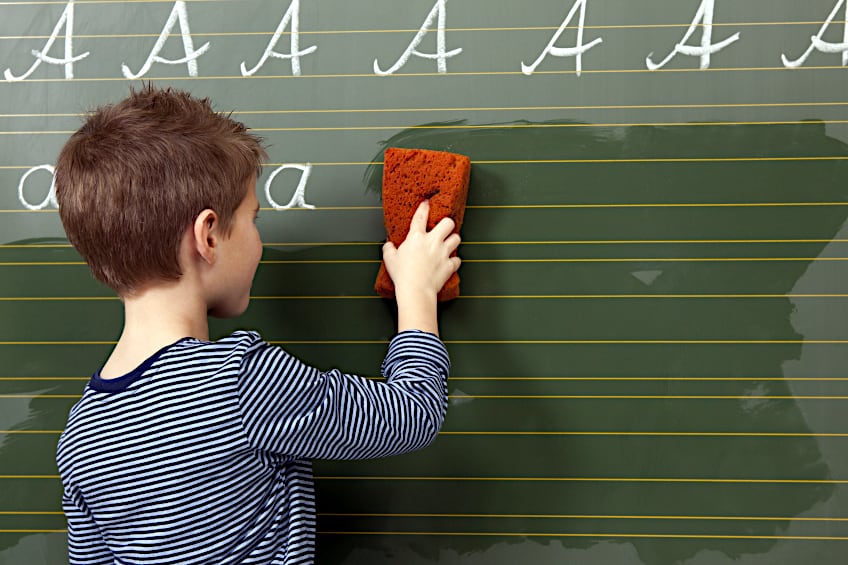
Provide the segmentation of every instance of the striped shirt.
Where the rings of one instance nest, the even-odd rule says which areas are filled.
[[[160,350],[129,375],[104,381],[96,373],[71,411],[56,452],[63,488],[63,506],[67,518],[70,562],[74,564],[169,564],[220,563],[305,564],[314,562],[316,520],[311,459],[358,459],[384,457],[425,447],[437,436],[447,407],[446,381],[449,365],[446,348],[435,335],[418,331],[401,332],[391,342],[381,369],[386,381],[370,380],[334,371],[321,372],[250,332],[239,331],[214,343],[187,338]]]

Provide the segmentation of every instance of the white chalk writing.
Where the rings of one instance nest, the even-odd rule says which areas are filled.
[[[700,70],[709,68],[712,54],[718,52],[727,46],[739,40],[740,36],[739,32],[717,43],[712,43],[713,20],[714,16],[715,0],[703,0],[691,24],[681,42],[677,44],[669,55],[659,63],[654,63],[652,59],[653,52],[646,57],[646,65],[649,70],[656,70],[662,68],[677,54],[700,57]],[[689,40],[699,26],[703,28],[700,46],[687,45]]]
[[[154,63],[161,63],[173,65],[187,63],[188,74],[193,77],[198,75],[197,58],[208,50],[210,43],[208,42],[195,51],[190,32],[186,5],[184,0],[177,0],[160,35],[154,45],[145,63],[137,73],[133,73],[126,64],[122,64],[122,71],[124,76],[129,79],[138,78],[146,74]],[[174,26],[178,21],[179,23],[185,57],[175,60],[170,60],[159,56],[159,54],[171,33]]]
[[[288,9],[285,13],[265,51],[256,66],[249,70],[246,67],[244,62],[241,63],[241,72],[243,76],[252,76],[256,71],[262,67],[269,57],[284,59],[291,59],[292,74],[296,76],[301,76],[300,57],[311,53],[317,50],[317,46],[311,46],[303,50],[299,50],[299,0],[293,0]],[[291,25],[290,40],[290,54],[284,54],[273,51],[282,33],[289,24]]]
[[[824,53],[842,53],[842,66],[848,65],[848,0],[839,0],[817,34],[811,37],[811,44],[807,50],[798,59],[790,60],[783,53],[781,56],[783,64],[787,67],[792,68],[802,66],[814,49]],[[833,43],[824,41],[822,37],[835,18],[839,10],[844,4],[845,10],[845,15],[843,23],[843,39],[842,43]]]
[[[74,62],[81,60],[88,56],[89,51],[77,56],[73,56],[73,30],[75,5],[74,0],[70,0],[41,51],[31,50],[36,59],[31,66],[24,74],[15,76],[8,67],[4,72],[4,76],[7,81],[19,81],[28,78],[42,62],[57,65],[64,65],[65,78],[70,79],[74,78],[73,66]],[[48,53],[58,37],[63,26],[65,27],[64,44],[64,58],[60,59],[48,56]]]
[[[46,208],[51,205],[54,207],[58,207],[56,199],[55,188],[54,167],[48,164],[31,167],[21,178],[18,185],[18,196],[19,200],[24,207],[30,210],[41,210]],[[51,175],[51,183],[47,194],[43,201],[37,204],[31,204],[24,194],[27,180],[31,174],[40,170],[47,170]]]
[[[420,29],[407,48],[394,65],[385,71],[381,70],[375,58],[373,66],[374,73],[380,75],[388,75],[392,74],[405,65],[411,55],[427,59],[435,59],[437,63],[437,69],[439,73],[447,73],[446,59],[453,57],[462,52],[461,48],[446,51],[445,29],[446,23],[446,0],[437,0]],[[436,35],[437,39],[436,53],[422,53],[417,49],[426,34],[432,26],[435,18],[438,18]]]
[[[315,206],[306,202],[306,187],[314,165],[309,163],[301,164],[287,163],[275,169],[269,176],[265,183],[264,188],[265,195],[271,207],[277,210],[284,210],[294,208],[314,209]],[[43,164],[28,169],[21,177],[18,184],[18,199],[25,208],[31,210],[41,210],[51,207],[58,208],[55,185],[54,166],[49,164]],[[283,205],[279,204],[271,193],[272,184],[278,175],[285,170],[296,170],[301,172],[295,189],[291,198],[287,204]],[[28,179],[33,173],[44,170],[51,174],[51,180],[47,194],[41,202],[33,203],[27,196]]]
[[[588,0],[577,0],[547,46],[533,64],[527,66],[522,62],[521,66],[522,72],[526,75],[531,75],[547,54],[559,57],[575,57],[576,65],[576,75],[580,77],[582,69],[582,55],[587,51],[596,45],[602,43],[602,38],[596,38],[588,44],[583,44],[583,38],[586,8]],[[580,10],[577,37],[577,43],[575,47],[563,48],[554,46],[560,36],[571,21],[578,9]]]
[[[136,79],[147,74],[155,63],[174,65],[185,64],[189,76],[198,77],[198,59],[210,49],[211,41],[195,49],[190,29],[186,0],[176,0],[162,30],[141,68],[134,73],[126,63],[121,64],[122,75],[128,79]],[[373,59],[373,72],[378,75],[396,74],[413,56],[435,61],[438,73],[447,73],[447,60],[463,53],[463,48],[446,49],[447,0],[436,0],[417,33],[394,64],[386,69],[381,68],[378,59]],[[716,0],[699,0],[699,6],[681,41],[659,62],[655,61],[653,51],[644,58],[648,70],[660,70],[678,55],[700,58],[700,69],[710,68],[712,55],[739,41],[742,34],[737,32],[719,41],[713,41]],[[549,55],[556,57],[574,57],[577,77],[583,72],[583,54],[605,41],[601,36],[585,41],[585,23],[589,0],[572,0],[569,11],[544,49],[532,64],[520,63],[523,75],[532,75]],[[73,42],[76,4],[75,0],[69,0],[42,49],[30,51],[35,59],[24,73],[15,74],[9,66],[4,71],[5,81],[25,81],[43,63],[63,66],[65,79],[74,79],[74,64],[89,57],[89,51],[75,55]],[[290,61],[292,75],[301,76],[301,58],[317,51],[318,45],[300,48],[300,14],[303,0],[289,0],[289,4],[264,51],[255,65],[249,69],[245,60],[240,63],[242,77],[253,76],[272,58]],[[781,54],[784,67],[801,67],[814,51],[831,54],[841,54],[842,66],[848,65],[848,0],[836,0],[835,5],[817,33],[811,37],[809,47],[795,60]],[[185,56],[177,59],[168,59],[160,55],[170,35],[180,35]],[[436,42],[435,53],[421,52],[421,43],[428,32],[435,32]],[[577,32],[575,45],[567,47],[557,46],[566,30],[575,27]],[[833,25],[842,25],[842,41],[829,41],[824,38]],[[287,32],[289,28],[289,53],[277,51],[278,43]],[[61,37],[64,42],[64,52],[59,56],[49,54]],[[700,28],[701,32],[700,43],[690,43]],[[841,9],[845,12],[842,18],[837,17]]]
[[[309,162],[305,164],[284,164],[273,171],[270,175],[265,184],[265,195],[270,205],[277,210],[283,210],[295,207],[311,209],[316,207],[305,202],[305,192],[308,179],[311,173],[312,166]],[[301,174],[297,186],[291,199],[286,205],[279,205],[271,195],[271,185],[279,173],[287,169],[293,169],[301,171]]]

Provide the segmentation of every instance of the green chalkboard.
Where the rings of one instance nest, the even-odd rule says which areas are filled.
[[[65,562],[65,536],[54,450],[68,411],[120,332],[121,304],[93,279],[63,234],[50,193],[51,163],[86,109],[121,97],[143,80],[191,90],[259,131],[269,145],[270,160],[257,184],[265,249],[248,311],[239,319],[213,321],[213,335],[249,327],[315,365],[374,375],[394,329],[392,306],[372,293],[383,233],[380,194],[382,151],[391,145],[467,153],[473,162],[463,236],[461,297],[441,309],[442,332],[453,361],[448,418],[436,444],[413,455],[367,462],[316,462],[320,564],[547,564],[686,565],[843,564],[848,546],[848,56],[845,0],[532,0],[426,0],[351,2],[333,0],[0,2],[0,281],[0,564]]]

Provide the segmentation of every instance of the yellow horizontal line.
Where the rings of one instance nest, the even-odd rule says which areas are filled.
[[[61,511],[0,511],[0,515],[62,515],[65,514]]]
[[[0,341],[0,345],[11,345],[15,346],[20,345],[114,345],[118,342],[113,340],[111,341]]]
[[[420,125],[409,124],[399,125],[302,127],[278,127],[250,128],[256,132],[329,132],[352,131],[435,130],[448,130],[523,129],[582,128],[643,127],[712,126],[738,126],[742,125],[751,126],[845,124],[848,120],[795,120],[793,121],[735,121],[713,122],[651,122],[629,123],[547,123],[525,124],[484,124]],[[0,136],[31,135],[71,135],[76,130],[18,130],[14,131],[0,131]]]
[[[764,162],[805,161],[837,161],[848,160],[848,156],[808,156],[806,157],[712,157],[690,158],[635,158],[613,159],[549,159],[527,160],[482,160],[474,161],[473,164],[503,165],[526,164],[565,164],[598,163],[606,164],[619,163],[704,163],[727,162]],[[369,163],[349,163],[361,165]],[[323,163],[327,165],[332,165],[337,163]]]
[[[0,136],[32,135],[69,135],[73,134],[75,130],[34,130],[28,131],[22,130],[20,131],[0,131]]]
[[[278,114],[306,114],[361,113],[408,113],[431,112],[471,112],[534,111],[575,110],[621,110],[644,109],[700,109],[719,108],[723,109],[742,108],[779,108],[845,106],[848,102],[842,101],[832,102],[795,102],[773,103],[738,103],[692,104],[592,105],[548,106],[479,107],[382,108],[348,108],[321,109],[309,108],[287,109],[245,110],[234,111],[233,115]],[[59,117],[83,117],[86,113],[19,113],[15,114],[0,114],[0,118]]]
[[[54,296],[25,296],[21,297],[0,297],[0,302],[53,301],[116,301],[120,299],[116,296],[68,296],[64,297]],[[256,300],[281,299],[347,299],[361,299],[380,298],[376,296],[254,296],[250,298]]]
[[[90,377],[0,377],[0,381],[86,381],[90,380]]]
[[[376,264],[382,262],[378,259],[372,260],[306,260],[302,261],[298,260],[264,260],[260,261],[260,264],[349,264]]]
[[[56,209],[42,209],[38,210],[20,209],[7,209],[3,210],[0,210],[0,213],[34,213],[39,214],[52,213],[56,213],[59,211]],[[26,166],[0,166],[0,170],[26,169],[31,168]]]
[[[0,244],[0,249],[34,249],[49,248],[53,249],[58,248],[72,248],[72,244]]]
[[[469,399],[546,400],[544,399],[599,400],[848,400],[848,396],[825,396],[815,395],[811,396],[795,395],[762,396],[758,395],[469,395],[463,394],[461,395],[449,395],[450,399],[462,400]],[[28,396],[16,395],[0,395],[0,398],[28,397],[37,398],[79,398],[81,395],[32,395]]]
[[[41,261],[35,261],[31,262],[0,262],[0,267],[36,266],[75,266],[86,265],[85,261],[59,261],[55,262]]]
[[[570,519],[613,520],[692,520],[715,521],[776,521],[839,522],[848,521],[847,517],[784,517],[762,516],[703,516],[649,515],[592,515],[570,514],[498,514],[468,513],[349,513],[319,512],[317,516],[338,517],[371,517],[394,518],[484,518],[507,519]]]
[[[65,533],[68,531],[65,529],[0,529],[0,533]]]
[[[472,377],[450,376],[450,381],[559,381],[809,381],[813,382],[826,381],[848,381],[848,377],[514,377]]]
[[[300,296],[296,295],[280,296],[251,296],[250,300],[370,300],[382,298],[376,294],[372,295],[351,295],[326,295],[314,296],[304,295]]]
[[[497,537],[550,537],[559,538],[563,537],[572,538],[629,538],[652,539],[732,539],[765,540],[823,541],[848,541],[848,537],[826,536],[733,535],[677,534],[644,534],[622,533],[565,533],[557,532],[547,533],[525,532],[435,532],[413,531],[318,531],[322,535],[394,535],[417,536],[474,536]]]
[[[848,340],[709,340],[603,340],[596,340],[443,340],[447,344],[484,345],[567,345],[571,344],[586,345],[634,344],[651,345],[659,344],[674,345],[702,345],[725,344],[750,344],[754,345],[771,344],[847,344]],[[333,344],[386,344],[388,340],[280,340],[268,342],[274,344],[312,345]],[[88,343],[101,343],[99,342],[84,342]]]
[[[0,434],[21,435],[42,435],[61,434],[63,430],[0,430]]]
[[[0,118],[31,118],[35,117],[50,118],[62,118],[66,117],[71,118],[83,118],[88,114],[84,113],[60,113],[55,113],[0,113]]]
[[[382,481],[400,481],[475,482],[596,482],[675,483],[706,483],[729,484],[848,484],[848,480],[820,479],[779,479],[709,478],[696,478],[620,477],[475,477],[453,476],[315,476],[315,480],[340,480],[363,481],[371,480]]]
[[[184,81],[265,80],[299,79],[346,79],[361,78],[385,80],[398,80],[402,78],[441,77],[495,77],[512,76],[528,78],[520,71],[475,71],[440,73],[439,72],[399,73],[387,76],[370,73],[348,73],[301,75],[257,75],[247,76],[237,75],[153,77],[145,79],[151,82],[165,81],[169,82]],[[622,74],[627,75],[631,74],[704,73],[741,72],[760,72],[767,71],[790,72],[844,70],[843,66],[803,66],[794,68],[778,67],[743,67],[729,68],[713,67],[705,69],[695,68],[665,68],[652,70],[647,68],[625,69],[581,69],[582,74]],[[129,82],[127,78],[120,76],[106,77],[76,78],[71,79],[59,78],[28,78],[26,82],[33,83]],[[553,70],[549,71],[534,71],[535,76],[577,75],[577,70]]]
[[[0,297],[0,302],[5,301],[13,301],[11,302],[20,301],[112,301],[119,300],[117,296],[74,296],[70,297]]]
[[[691,298],[718,299],[779,298],[835,298],[848,297],[848,294],[825,294],[820,294],[598,294],[594,295],[584,294],[556,295],[460,295],[459,299],[655,299],[687,299]]]
[[[794,207],[823,206],[827,207],[836,206],[848,206],[848,201],[840,202],[758,202],[736,203],[620,203],[602,204],[598,203],[580,204],[539,204],[517,205],[468,205],[467,209],[550,209],[573,208],[651,208],[656,207],[660,208],[667,207]],[[380,206],[374,209],[382,209]]]
[[[780,340],[729,340],[715,339],[687,340],[683,339],[671,340],[656,339],[610,340],[600,339],[594,340],[581,339],[577,340],[445,340],[445,343],[452,344],[543,344],[654,344],[846,344],[848,340],[824,340],[818,339]],[[311,341],[290,341],[282,343],[319,343]]]
[[[848,239],[840,238],[832,239],[708,239],[694,240],[690,239],[676,240],[672,239],[664,240],[553,240],[547,241],[543,240],[533,241],[463,241],[463,245],[593,245],[600,244],[605,245],[638,244],[736,244],[767,243],[771,244],[804,243],[846,243]],[[381,245],[381,242],[374,242]]]
[[[638,437],[783,437],[848,437],[848,433],[825,433],[757,432],[649,432],[599,431],[441,431],[438,435],[453,436],[615,436]]]
[[[807,261],[815,262],[820,261],[847,261],[848,257],[725,257],[673,257],[665,258],[659,257],[647,258],[557,258],[535,259],[464,259],[463,263],[557,263],[630,262],[742,262],[749,261],[762,262]],[[323,261],[306,261],[306,263],[317,262]],[[374,260],[375,264],[380,260]],[[297,264],[298,261],[291,261]]]
[[[690,298],[814,298],[837,298],[848,297],[848,294],[825,293],[813,294],[808,294],[598,294],[594,295],[586,294],[554,295],[460,295],[459,299],[614,299],[618,298],[627,299],[645,299],[660,298],[667,299]],[[288,295],[286,296],[252,296],[251,299],[264,300],[294,299],[298,300],[325,299],[367,299],[378,298],[377,296],[341,295]],[[0,300],[19,300],[16,298],[0,298]]]
[[[69,398],[77,399],[81,398],[82,394],[0,394],[0,399],[71,399]]]

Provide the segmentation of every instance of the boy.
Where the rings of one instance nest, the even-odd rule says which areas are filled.
[[[247,308],[251,283],[263,248],[254,222],[258,208],[254,185],[265,151],[243,125],[211,110],[208,100],[198,100],[183,92],[146,87],[118,103],[98,109],[66,143],[56,165],[56,188],[62,222],[70,240],[89,265],[94,276],[118,292],[125,309],[124,329],[116,346],[72,410],[57,448],[71,563],[258,563],[297,564],[314,562],[315,514],[311,458],[355,459],[388,456],[424,447],[436,437],[446,410],[447,353],[437,334],[436,293],[461,262],[450,255],[460,243],[449,218],[426,232],[427,202],[418,207],[406,242],[397,248],[386,242],[383,257],[397,290],[398,334],[390,344],[382,367],[385,383],[310,367],[251,332],[238,331],[217,341],[209,341],[207,315],[235,317]]]

